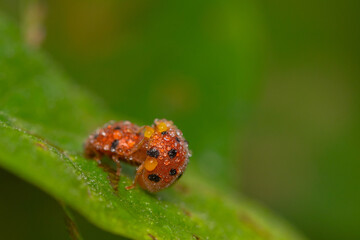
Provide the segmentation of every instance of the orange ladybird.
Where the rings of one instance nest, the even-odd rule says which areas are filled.
[[[135,178],[133,184],[125,189],[132,189],[138,184],[144,189],[150,192],[157,192],[168,187],[181,177],[187,166],[190,155],[187,142],[184,138],[182,132],[170,121],[163,119],[160,120],[156,119],[153,125],[140,127],[127,121],[121,122],[111,123],[102,128],[97,130],[95,134],[90,135],[85,145],[85,157],[100,161],[101,157],[105,155],[111,158],[117,165],[117,175],[120,175],[121,170],[120,161],[123,161],[133,165],[138,166]]]

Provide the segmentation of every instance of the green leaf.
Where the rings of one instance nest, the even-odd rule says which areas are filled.
[[[191,166],[180,182],[173,187],[160,193],[153,195],[138,188],[128,191],[123,188],[131,183],[131,178],[121,175],[118,194],[111,187],[107,173],[97,166],[96,162],[82,158],[82,145],[89,132],[112,118],[121,120],[120,116],[110,113],[102,103],[93,96],[69,81],[67,77],[43,54],[27,48],[22,43],[18,29],[11,23],[0,15],[0,137],[0,166],[42,189],[57,199],[62,201],[80,213],[93,223],[107,231],[135,239],[303,239],[293,229],[264,209],[240,196],[236,196],[215,188],[191,170]]]

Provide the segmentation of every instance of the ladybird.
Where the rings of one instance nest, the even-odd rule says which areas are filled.
[[[172,122],[165,119],[155,119],[153,126],[144,126],[140,127],[128,121],[110,123],[99,129],[93,134],[89,136],[85,144],[85,157],[97,160],[99,163],[103,156],[107,156],[113,160],[117,166],[117,175],[119,176],[121,172],[121,168],[120,161],[125,162],[137,167],[135,178],[131,186],[126,187],[127,190],[134,188],[137,184],[142,188],[150,192],[157,192],[168,187],[181,177],[186,168],[189,161],[190,153],[187,141],[184,139],[183,134]]]

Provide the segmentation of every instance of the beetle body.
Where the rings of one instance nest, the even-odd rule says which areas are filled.
[[[182,132],[170,121],[163,119],[156,119],[153,125],[140,127],[128,121],[111,123],[102,128],[98,129],[94,134],[90,135],[85,145],[85,157],[100,161],[101,157],[105,155],[111,158],[117,165],[117,174],[120,175],[121,168],[120,163],[122,161],[133,165],[138,166],[133,185],[126,187],[131,190],[137,183],[144,189],[150,192],[157,192],[169,186],[181,177],[187,166],[190,155],[187,142],[184,138]]]

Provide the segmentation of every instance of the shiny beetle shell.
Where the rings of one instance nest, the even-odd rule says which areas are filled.
[[[121,166],[120,161],[129,163],[138,167],[134,181],[132,185],[127,187],[127,189],[133,189],[137,183],[144,189],[150,192],[157,192],[168,187],[181,177],[187,166],[190,155],[187,142],[184,138],[182,132],[170,121],[163,119],[160,120],[156,119],[153,125],[140,127],[128,121],[112,123],[107,124],[106,126],[97,130],[94,134],[90,135],[85,145],[85,156],[99,161],[104,154],[117,163],[117,174],[120,175]]]

